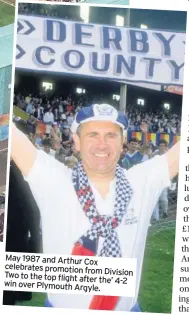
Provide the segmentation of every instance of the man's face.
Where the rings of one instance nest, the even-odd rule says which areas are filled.
[[[64,128],[63,131],[64,135],[67,136],[69,135],[69,128]]]
[[[122,132],[119,126],[110,122],[98,121],[100,122],[88,122],[83,124],[80,129],[80,135],[74,134],[73,138],[74,138],[76,150],[80,152],[81,156],[85,169],[99,174],[104,174],[110,172],[115,169],[117,163],[119,159],[122,150],[123,138]]]
[[[138,143],[134,141],[131,141],[129,144],[129,150],[132,152],[136,152],[134,151],[138,150]]]
[[[160,154],[164,154],[165,153],[167,149],[166,144],[162,143],[160,145],[159,143],[159,148]]]

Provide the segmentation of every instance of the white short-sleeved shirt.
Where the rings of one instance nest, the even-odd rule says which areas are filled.
[[[77,198],[72,182],[72,172],[73,171],[39,149],[34,165],[26,179],[29,185],[40,210],[41,214],[43,238],[43,249],[45,254],[55,254],[66,255],[71,254],[74,244],[90,227],[89,221],[85,215]],[[167,159],[164,154],[163,156],[157,156],[148,161],[133,167],[125,173],[133,190],[133,194],[125,215],[117,230],[123,256],[126,258],[137,258],[137,275],[136,294],[134,298],[121,297],[117,305],[115,310],[122,311],[130,311],[135,304],[137,300],[139,290],[141,274],[145,245],[149,224],[153,210],[163,189],[171,185],[168,167]],[[92,296],[88,295],[60,294],[48,294],[49,301],[54,307],[73,308],[88,309]],[[100,214],[113,215],[115,196],[115,181],[111,181],[108,195],[104,200],[92,185],[97,208]],[[99,241],[98,253],[99,254],[103,239]]]

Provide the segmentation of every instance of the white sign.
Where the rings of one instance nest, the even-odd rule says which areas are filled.
[[[137,29],[104,25],[89,24],[52,18],[18,15],[16,65],[17,68],[40,71],[79,75],[101,78],[105,78],[116,81],[159,84],[170,85],[183,85],[184,54],[185,50],[185,33],[169,32],[166,31]]]
[[[112,296],[122,297],[120,296],[135,297],[136,277],[136,270],[137,260],[133,258],[120,258],[76,256],[43,255],[14,253],[6,253],[6,259],[4,267],[4,289],[6,290],[21,291],[19,290],[38,292],[46,292],[78,294],[84,294]]]

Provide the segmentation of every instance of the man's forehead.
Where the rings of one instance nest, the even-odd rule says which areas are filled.
[[[114,123],[107,121],[89,121],[91,122],[86,122],[80,125],[80,129],[81,128],[83,132],[94,132],[102,131],[106,132],[110,131],[119,132],[121,128],[120,126]]]

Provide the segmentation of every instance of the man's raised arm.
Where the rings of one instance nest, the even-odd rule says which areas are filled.
[[[24,176],[28,175],[35,161],[37,154],[37,150],[33,144],[30,141],[21,131],[17,129],[15,125],[13,123],[12,130],[12,139],[11,152],[11,156],[13,160]]]
[[[180,147],[180,142],[177,142],[171,149],[170,148],[166,154],[167,155],[168,165],[170,177],[170,179],[172,179],[178,174],[179,170],[179,163]]]

